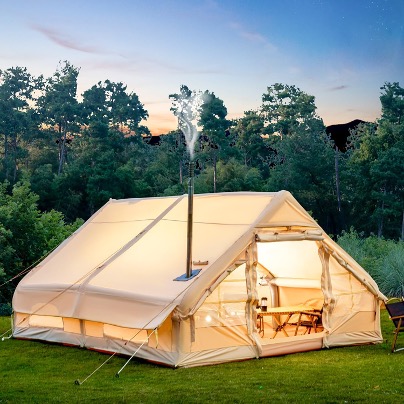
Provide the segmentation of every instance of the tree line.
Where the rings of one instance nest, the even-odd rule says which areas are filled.
[[[17,252],[21,259],[14,272],[57,243],[70,231],[88,218],[109,199],[178,195],[186,192],[188,156],[183,133],[178,129],[157,137],[152,137],[146,123],[149,114],[135,92],[130,92],[125,84],[108,80],[96,83],[81,94],[77,94],[77,80],[81,70],[66,61],[60,63],[52,77],[33,77],[25,67],[14,67],[0,71],[0,276]],[[195,192],[268,191],[289,190],[327,232],[335,235],[352,228],[364,234],[398,240],[404,238],[403,168],[404,164],[404,89],[397,83],[385,83],[381,88],[381,117],[375,122],[361,124],[351,134],[344,150],[339,150],[328,135],[322,119],[316,113],[315,97],[304,92],[294,85],[276,83],[267,87],[259,109],[246,111],[240,119],[227,119],[227,109],[223,100],[210,90],[204,91],[206,101],[201,106],[199,121],[200,134],[196,146],[196,165]],[[192,90],[183,84],[178,94],[167,95],[171,100]],[[49,231],[36,246],[39,229]],[[30,242],[21,241],[29,236]]]

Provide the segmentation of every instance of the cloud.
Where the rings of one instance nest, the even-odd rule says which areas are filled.
[[[230,28],[234,30],[240,37],[250,42],[264,45],[267,49],[273,51],[277,50],[277,47],[270,42],[266,37],[257,32],[247,30],[241,25],[237,23],[233,22],[232,22],[228,24]]]
[[[71,37],[61,32],[56,31],[56,30],[33,24],[31,28],[39,32],[53,42],[65,48],[76,50],[82,52],[94,54],[98,54],[105,53],[98,48],[94,46],[86,45]]]
[[[102,70],[117,70],[135,73],[140,73],[146,75],[160,74],[162,72],[177,75],[222,75],[226,73],[218,68],[201,68],[198,66],[191,66],[193,65],[186,66],[179,64],[168,63],[159,59],[153,58],[146,55],[129,55],[127,56],[117,55],[122,57],[117,59],[105,58],[102,60],[94,60],[90,63],[93,69]]]
[[[347,89],[350,86],[345,85],[342,85],[334,87],[328,89],[328,91],[338,91]]]

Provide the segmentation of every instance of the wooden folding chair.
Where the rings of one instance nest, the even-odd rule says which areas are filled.
[[[305,312],[303,311],[299,313],[298,321],[294,324],[296,327],[294,335],[297,336],[299,327],[305,327],[306,329],[304,333],[305,334],[308,332],[309,335],[312,329],[313,329],[316,334],[318,328],[322,326],[322,311],[324,310],[320,309],[322,310],[316,310],[312,312]]]
[[[394,352],[404,350],[404,347],[397,349],[395,349],[396,344],[398,335],[400,332],[404,332],[404,301],[400,301],[392,303],[387,302],[385,305],[391,319],[396,327],[394,333],[394,337],[391,351]]]

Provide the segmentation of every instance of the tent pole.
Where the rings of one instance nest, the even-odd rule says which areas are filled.
[[[193,222],[193,203],[194,181],[194,164],[192,160],[190,160],[189,165],[188,191],[188,210],[187,233],[187,250],[186,273],[186,278],[190,278],[192,275],[192,244]]]

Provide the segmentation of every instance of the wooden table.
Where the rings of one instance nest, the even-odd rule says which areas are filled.
[[[262,332],[262,336],[264,336],[264,316],[272,316],[277,325],[274,335],[272,336],[272,340],[281,330],[288,338],[289,336],[285,328],[293,314],[299,314],[302,312],[314,312],[315,310],[312,306],[300,305],[290,306],[276,307],[268,308],[267,311],[262,311],[261,309],[257,309],[257,319],[259,323],[258,328],[260,335]],[[281,322],[281,315],[285,315],[287,316],[285,320]]]

